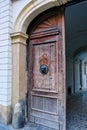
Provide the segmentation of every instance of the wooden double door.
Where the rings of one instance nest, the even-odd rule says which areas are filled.
[[[41,18],[40,16],[40,21],[32,33],[31,33],[29,41],[28,54],[28,102],[28,113],[29,121],[33,122],[34,123],[39,124],[52,128],[59,130],[64,130],[65,128],[65,46],[64,27],[64,10],[62,9],[57,9],[53,11],[45,15],[45,13]]]

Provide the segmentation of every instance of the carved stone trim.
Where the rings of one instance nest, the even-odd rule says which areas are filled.
[[[26,41],[28,37],[28,35],[22,32],[13,32],[15,33],[11,33],[11,35],[10,35],[12,40],[12,44],[22,44],[26,45]]]

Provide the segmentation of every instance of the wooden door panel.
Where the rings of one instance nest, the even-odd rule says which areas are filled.
[[[57,35],[51,36],[51,35],[47,37],[41,38],[40,37],[38,41],[37,39],[31,40],[31,41],[30,45],[32,49],[31,49],[32,54],[31,57],[32,61],[31,64],[32,76],[31,83],[32,81],[31,92],[31,106],[30,121],[34,122],[47,126],[48,122],[50,124],[51,122],[51,127],[59,129],[58,118],[58,45],[59,47],[58,40],[58,33],[54,33]],[[41,64],[47,64],[49,69],[47,74],[45,75],[44,75],[40,72],[40,68]],[[47,61],[43,61],[45,55],[46,59],[47,57]],[[50,118],[51,116],[51,120]],[[38,123],[37,121],[38,119]]]
[[[58,114],[57,103],[57,99],[53,98],[45,97],[41,96],[37,96],[36,95],[32,96],[32,110],[40,111],[46,113],[53,115],[51,114],[57,115]],[[53,107],[52,108],[52,106],[53,106]]]
[[[66,129],[64,127],[65,120],[64,122],[65,112],[64,108],[65,110],[64,88],[65,90],[64,86],[65,80],[64,81],[65,68],[63,68],[65,63],[64,50],[64,44],[63,46],[64,40],[64,27],[63,25],[64,19],[63,15],[64,17],[63,11],[60,10],[60,12],[54,12],[54,14],[46,19],[44,15],[45,20],[40,24],[37,27],[33,32],[30,37],[29,48],[29,100],[28,98],[29,106],[29,119],[30,121],[35,123],[44,125],[57,130],[62,130]],[[45,69],[43,69],[43,65],[45,65]],[[42,66],[42,70],[41,72],[41,68]]]
[[[47,43],[43,44],[45,43],[38,45],[34,45],[33,47],[34,55],[33,60],[34,60],[33,75],[33,83],[34,81],[32,88],[33,86],[33,89],[40,91],[53,91],[57,92],[57,87],[58,89],[56,81],[58,80],[56,80],[57,76],[57,71],[56,73],[57,69],[56,64],[57,59],[56,54],[56,47],[55,42],[53,43],[49,43],[45,44]],[[40,60],[44,57],[42,56],[46,56],[48,60],[48,69],[49,69],[47,74],[45,75],[41,74],[40,71]]]

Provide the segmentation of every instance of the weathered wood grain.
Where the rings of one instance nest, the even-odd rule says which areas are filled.
[[[29,94],[28,98],[29,106],[29,120],[35,123],[40,124],[54,128],[58,130],[62,130],[64,129],[60,129],[63,125],[64,119],[62,116],[64,113],[63,109],[64,105],[63,103],[64,97],[62,97],[64,88],[64,83],[63,76],[64,78],[63,67],[63,52],[62,54],[63,48],[63,38],[64,38],[62,30],[63,27],[62,26],[64,21],[63,17],[64,15],[63,11],[59,10],[59,12],[55,12],[52,14],[47,15],[45,16],[44,14],[42,22],[38,24],[38,25],[32,33],[30,37],[29,46],[28,53],[29,51],[29,81],[28,88]],[[44,75],[40,72],[40,67],[43,63],[44,64],[48,66],[48,73]],[[44,60],[44,57],[46,57],[46,60]]]

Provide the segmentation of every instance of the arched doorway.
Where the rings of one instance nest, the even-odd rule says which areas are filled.
[[[65,46],[64,24],[64,9],[62,6],[61,8],[57,7],[49,10],[45,12],[40,15],[32,22],[27,31],[29,35],[29,37],[27,45],[27,56],[28,84],[28,117],[29,121],[34,123],[39,124],[46,126],[50,128],[65,130],[65,126],[66,122],[65,117],[65,105],[66,101],[65,94]]]
[[[51,92],[54,90],[48,90],[48,93],[47,93],[47,89],[46,92],[42,92],[42,90],[36,93],[32,93],[32,94],[36,96],[35,99],[33,95],[33,101],[35,101],[37,97],[43,97],[43,99],[41,100],[48,99],[49,99],[49,101],[46,100],[47,105],[49,104],[45,110],[44,111],[46,112],[41,111],[41,113],[43,115],[42,113],[46,113],[49,111],[50,101],[50,97],[54,99],[55,99],[57,104],[58,112],[57,114],[54,114],[53,118],[55,119],[54,122],[54,123],[56,122],[55,120],[57,119],[57,127],[55,123],[54,126],[53,127],[58,129],[58,128],[62,130],[66,128],[65,126],[66,122],[65,123],[66,119],[65,117],[66,115],[65,110],[66,112],[65,106],[66,108],[66,101],[65,94],[66,96],[65,87],[65,51],[64,32],[64,16],[61,9],[59,9],[60,14],[61,15],[56,18],[61,18],[57,21],[61,21],[60,24],[58,22],[58,29],[50,28],[53,27],[53,24],[48,24],[50,25],[45,26],[45,30],[43,30],[43,26],[40,28],[39,28],[39,24],[40,24],[44,25],[43,23],[44,21],[48,21],[49,18],[51,22],[51,18],[54,15],[50,15],[53,13],[49,10],[48,12],[50,12],[48,16],[44,13],[41,17],[37,17],[39,22],[40,23],[36,22],[32,24],[33,25],[28,33],[31,37],[30,38],[30,43],[29,41],[28,44],[32,45],[27,47],[34,47],[36,50],[37,46],[40,46],[42,42],[49,47],[51,43],[53,44],[51,45],[55,46],[56,40],[55,41],[56,37],[61,41],[57,41],[59,43],[63,43],[61,44],[60,44],[59,48],[55,49],[57,50],[59,61],[62,61],[60,62],[58,67],[58,62],[53,61],[58,68],[57,74],[58,72],[58,82],[57,80],[58,86],[58,91],[56,92]],[[13,35],[12,33],[13,45],[13,62],[14,66],[13,71],[13,94],[13,99],[12,103],[14,104],[18,102],[21,98],[21,100],[25,99],[25,91],[26,82],[25,84],[26,79],[25,68],[26,60],[25,55],[26,49],[25,48],[26,43],[27,35],[25,34],[27,26],[27,22],[30,24],[30,22],[33,19],[32,16],[34,17],[33,13],[31,13],[32,15],[29,14],[29,12],[35,12],[34,13],[36,18],[37,12],[36,14],[34,9],[34,11],[29,11],[31,10],[26,11],[22,10],[25,12],[21,12],[21,14],[18,18],[17,22],[15,23],[19,23],[14,25],[16,25],[16,29],[14,26],[15,33]],[[43,123],[45,124],[44,125],[48,126],[47,118],[45,116],[45,118],[43,121],[43,122],[39,122],[42,120],[37,120],[39,121],[35,123],[41,124]],[[28,101],[32,101],[31,100],[32,95],[31,95],[32,90],[29,89],[30,86],[28,86],[28,93],[30,96]],[[32,75],[33,71],[32,68],[30,73],[30,69],[28,68],[29,73],[32,79],[33,76]],[[30,120],[30,115],[31,109],[29,108],[31,106],[31,102],[29,107],[29,105],[28,106],[29,109],[28,114]],[[33,63],[28,61],[28,67],[32,67],[30,66],[35,64]],[[35,117],[33,118],[31,117],[32,122],[35,122]],[[37,57],[33,57],[33,56],[29,58],[32,59],[37,59]],[[29,84],[32,83],[31,80],[28,80]],[[52,38],[52,42],[51,41],[50,43],[50,37]],[[40,10],[41,12],[37,11],[40,13],[44,11],[42,10]],[[50,31],[50,35],[48,35],[48,31]],[[30,52],[28,49],[28,54],[29,56]],[[52,113],[47,113],[49,114],[47,115],[52,115]],[[51,4],[47,7],[52,7]],[[16,74],[16,69],[19,73]],[[57,30],[61,27],[62,27],[59,31]],[[31,44],[32,42],[34,43],[35,41],[35,45],[33,44]],[[44,47],[42,47],[42,49],[46,48],[46,46]],[[40,64],[38,61],[39,65],[39,69],[40,68]],[[53,20],[54,21],[57,19],[55,18]],[[58,50],[62,50],[63,51],[59,51],[58,53]],[[16,90],[16,96],[15,93],[15,88]],[[33,55],[34,54],[32,52],[31,55]],[[21,92],[20,90],[22,89],[23,91]],[[44,123],[44,121],[45,119],[46,123]],[[35,54],[36,54],[37,51],[35,51]],[[56,119],[55,117],[55,116],[58,117]],[[49,124],[50,126],[48,127],[51,127],[50,123]],[[48,38],[48,42],[46,39]],[[63,56],[62,58],[61,60],[61,56]],[[40,69],[39,71],[37,71],[40,72],[41,75]],[[48,70],[47,75],[49,72]],[[54,22],[52,22],[52,23],[56,23]],[[30,25],[28,26],[30,27],[31,25]],[[47,27],[47,31],[46,28],[46,26]],[[53,105],[53,103],[50,104]],[[50,110],[51,112],[53,111],[51,110]],[[49,120],[48,120],[49,122],[51,121]],[[41,29],[42,27],[42,30],[40,30]],[[39,33],[38,30],[40,31]],[[39,36],[39,41],[38,39]],[[57,5],[56,3],[55,5]],[[29,7],[28,5],[27,7]],[[41,7],[40,9],[42,9]],[[45,9],[47,9],[46,7]],[[39,10],[38,8],[37,10]],[[54,16],[55,17],[55,13]],[[34,25],[34,29],[33,27]],[[43,40],[44,38],[45,40]],[[54,38],[54,42],[53,40]],[[18,60],[17,58],[18,56]],[[50,63],[49,61],[48,63]],[[52,94],[50,95],[48,94]],[[46,96],[50,96],[48,97]],[[50,117],[52,116],[48,116]],[[22,33],[23,32],[25,33]],[[34,55],[35,56],[37,55]],[[41,58],[42,60],[42,57]],[[32,88],[32,85],[31,86]],[[41,102],[42,104],[42,101]],[[44,105],[44,102],[43,103]],[[52,120],[53,122],[53,119]]]

